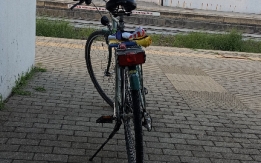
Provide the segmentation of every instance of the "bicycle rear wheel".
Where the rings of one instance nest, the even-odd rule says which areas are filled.
[[[126,115],[131,114],[132,114],[132,116],[124,119],[123,121],[124,123],[124,127],[126,146],[127,154],[129,163],[143,163],[143,141],[142,120],[142,114],[141,110],[140,91],[138,90],[130,90],[130,86],[129,86],[127,74],[125,73],[124,77],[122,77],[123,81],[125,82],[123,85],[125,91],[123,91],[125,95],[124,106],[123,108]]]
[[[103,31],[99,30],[101,31],[96,31],[94,32],[88,37],[85,48],[85,58],[88,71],[88,72],[93,83],[98,92],[105,101],[112,107],[113,107],[114,91],[115,91],[114,86],[115,88],[115,78],[114,67],[115,69],[114,49],[108,47],[108,45],[107,36],[108,36],[106,31]]]

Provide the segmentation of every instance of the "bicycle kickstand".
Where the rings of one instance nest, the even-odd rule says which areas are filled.
[[[120,120],[118,120],[115,125],[114,129],[113,130],[107,139],[96,152],[89,160],[90,161],[92,161],[94,158],[101,150],[108,142],[109,140],[113,138],[113,137],[118,131],[119,130],[122,123]]]

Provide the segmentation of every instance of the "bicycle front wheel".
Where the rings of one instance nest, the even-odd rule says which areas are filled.
[[[113,54],[114,49],[108,47],[108,45],[107,36],[108,36],[106,31],[103,31],[99,30],[101,31],[96,31],[94,32],[88,37],[85,48],[85,58],[88,71],[88,72],[93,83],[98,92],[105,101],[112,107],[113,107],[114,95],[115,77],[114,68],[115,70],[115,65],[114,52]]]

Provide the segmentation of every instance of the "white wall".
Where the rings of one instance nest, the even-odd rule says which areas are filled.
[[[183,8],[198,9],[207,10],[222,11],[231,12],[248,13],[261,14],[261,0],[140,0],[136,0],[139,1],[152,2],[161,5],[161,2],[163,1],[163,6],[179,7]]]
[[[150,2],[158,4],[156,5],[161,5],[162,1],[163,0],[137,0],[135,1],[139,1]]]
[[[0,0],[0,55],[0,95],[2,95],[4,99],[10,95],[12,88],[15,84],[15,82],[21,74],[26,72],[33,66],[35,57],[35,26],[36,16],[36,0]]]
[[[185,8],[198,9],[208,10],[223,11],[233,12],[246,13],[250,13],[261,14],[261,0],[163,0],[163,6],[168,6]],[[153,1],[158,1],[156,0],[150,0]]]

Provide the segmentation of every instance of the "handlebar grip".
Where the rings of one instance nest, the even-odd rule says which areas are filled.
[[[85,4],[88,5],[90,5],[92,2],[92,0],[85,0]]]

